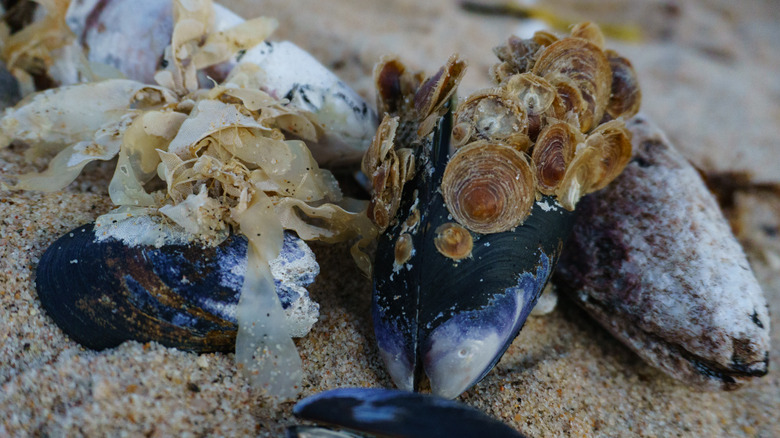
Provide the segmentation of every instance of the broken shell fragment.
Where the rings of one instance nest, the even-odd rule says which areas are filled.
[[[582,200],[572,238],[562,257],[556,276],[557,284],[602,325],[647,362],[674,378],[703,389],[734,389],[754,378],[766,374],[769,348],[769,319],[767,302],[742,250],[734,237],[715,200],[705,186],[696,170],[676,151],[663,134],[642,118],[635,118],[628,124],[634,136],[636,154],[614,184]]]
[[[96,349],[112,348],[127,340],[143,342],[154,341],[170,347],[197,352],[230,351],[234,350],[237,331],[236,311],[247,267],[248,240],[242,236],[230,234],[219,246],[210,246],[195,242],[187,243],[182,239],[160,247],[144,244],[133,246],[117,238],[103,236],[89,224],[73,230],[53,243],[43,255],[38,266],[36,286],[42,305],[58,326],[72,339],[89,348]],[[294,234],[287,232],[280,256],[270,264],[280,302],[285,311],[291,336],[304,336],[318,319],[319,306],[311,301],[305,288],[314,281],[319,269],[312,252],[305,243]]]
[[[460,107],[455,115],[452,143],[455,149],[476,140],[488,140],[501,141],[512,145],[517,143],[521,145],[520,150],[528,143],[526,134],[528,130],[527,113],[519,101],[497,89],[484,91],[470,96]]]
[[[482,141],[472,143],[458,150],[449,161],[444,172],[441,189],[447,208],[457,222],[472,231],[480,233],[494,233],[506,231],[521,224],[531,211],[535,197],[535,182],[533,172],[525,154],[507,145]]]
[[[116,69],[116,72],[130,79],[149,84],[154,83],[154,76],[166,48],[170,43],[174,24],[173,15],[173,0],[143,0],[131,2],[96,0],[71,1],[64,19],[75,35],[77,45],[87,48],[86,57],[94,65],[99,65]],[[66,83],[77,83],[75,76]]]

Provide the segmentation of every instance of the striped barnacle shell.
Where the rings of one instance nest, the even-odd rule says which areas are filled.
[[[575,154],[575,157],[567,168],[564,177],[555,192],[558,202],[566,209],[572,211],[581,197],[590,191],[599,177],[601,156],[598,149],[594,148],[583,148]]]
[[[591,147],[596,148],[601,151],[601,155],[599,179],[595,181],[593,186],[589,192],[599,190],[605,187],[617,177],[623,170],[630,160],[632,155],[631,134],[625,127],[625,123],[621,120],[614,120],[609,122],[602,124],[588,136],[585,143],[587,147]]]
[[[577,23],[572,29],[571,34],[572,37],[584,39],[591,42],[603,50],[605,46],[605,38],[599,26],[592,22]]]
[[[563,86],[567,87],[574,86],[578,91],[585,105],[577,105],[572,107],[578,117],[581,131],[588,132],[595,127],[602,118],[610,96],[612,77],[609,61],[603,51],[596,45],[589,41],[579,38],[565,38],[550,45],[541,52],[533,68],[533,73],[543,77],[557,87]],[[570,90],[565,93],[571,94]]]
[[[541,47],[546,47],[559,40],[559,38],[553,33],[545,30],[541,30],[535,32],[531,40]]]
[[[579,148],[567,169],[563,180],[555,192],[561,205],[566,209],[573,210],[579,199],[584,195],[600,189],[604,187],[621,173],[630,159],[632,151],[630,134],[622,121],[612,121],[601,125],[588,136],[583,147]]]
[[[372,197],[367,213],[369,217],[376,225],[382,229],[386,228],[397,210],[403,185],[413,171],[413,166],[410,171],[407,159],[400,159],[396,152],[394,140],[399,123],[398,118],[385,115],[377,131],[375,138],[363,158],[362,165],[363,172],[370,178]]]
[[[555,121],[544,128],[540,134],[534,146],[532,156],[536,174],[537,188],[542,194],[553,195],[563,180],[567,167],[573,158],[576,146],[584,139],[583,135],[574,127],[568,123],[561,121]]]
[[[452,55],[444,66],[439,69],[437,73],[425,80],[420,86],[414,96],[414,106],[418,120],[420,124],[417,133],[420,137],[426,137],[433,129],[436,122],[446,111],[446,104],[454,94],[460,81],[465,73],[467,63],[457,55]]]
[[[606,50],[605,53],[608,59],[612,73],[611,92],[610,99],[601,123],[622,117],[627,120],[638,113],[641,103],[641,92],[637,75],[630,61],[612,50]]]
[[[530,144],[526,135],[528,126],[526,108],[516,99],[499,88],[483,91],[470,96],[460,107],[456,113],[452,135],[452,145],[457,148],[473,141],[482,140],[500,141],[512,145],[523,151]]]
[[[436,236],[434,239],[434,245],[441,254],[450,259],[457,261],[465,258],[471,256],[473,247],[473,240],[470,232],[460,225],[452,222],[446,222],[435,229]]]
[[[511,78],[502,86],[507,94],[519,100],[527,112],[528,126],[528,135],[531,140],[535,140],[543,126],[546,115],[551,115],[562,120],[566,112],[566,105],[554,86],[547,80],[531,73],[522,73]]]
[[[535,199],[536,184],[533,172],[525,154],[505,144],[483,141],[478,141],[458,149],[447,164],[443,176],[441,190],[448,210],[457,222],[473,232],[486,234],[506,231],[520,225],[530,213]]]

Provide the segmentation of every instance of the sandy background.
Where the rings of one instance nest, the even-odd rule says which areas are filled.
[[[62,193],[0,193],[0,436],[49,435],[53,436],[96,435],[164,436],[237,435],[281,436],[284,426],[297,423],[290,413],[292,403],[275,407],[255,394],[235,370],[232,355],[186,353],[152,344],[129,343],[101,353],[85,350],[64,336],[40,308],[34,287],[35,269],[44,249],[62,234],[111,209],[106,188],[113,166],[98,164]],[[550,316],[531,318],[495,371],[459,399],[504,421],[531,436],[780,436],[780,246],[780,196],[751,184],[736,194],[732,215],[771,307],[773,339],[769,375],[733,393],[698,393],[650,368],[570,302],[563,300]],[[608,44],[632,60],[639,74],[644,94],[643,109],[694,164],[706,171],[751,171],[754,182],[780,182],[780,6],[776,1],[586,1],[571,5],[559,0],[545,3],[560,16],[639,26],[645,34],[639,43],[609,40]],[[456,50],[471,63],[460,95],[488,86],[487,69],[494,59],[490,49],[529,25],[517,18],[476,15],[462,11],[454,1],[301,1],[279,0],[256,2],[235,0],[226,3],[245,16],[268,15],[277,17],[282,25],[275,37],[294,41],[312,53],[367,97],[374,96],[369,73],[381,54],[397,53],[411,65],[432,72]],[[321,305],[321,319],[308,337],[296,341],[305,367],[303,396],[340,386],[392,386],[374,346],[370,315],[370,284],[348,260],[347,247],[314,246],[322,271],[310,293]],[[24,163],[19,146],[0,151],[0,174],[16,174],[43,163]]]

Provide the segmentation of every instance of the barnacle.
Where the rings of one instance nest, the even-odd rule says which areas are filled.
[[[517,148],[523,150],[528,145],[527,136],[528,126],[526,109],[513,96],[503,93],[501,89],[496,90],[487,90],[470,96],[460,107],[455,115],[453,131],[453,146],[457,148],[473,141],[491,139],[508,143],[514,145],[521,145]]]
[[[549,195],[554,193],[556,189],[563,179],[567,168],[574,155],[576,147],[582,139],[582,134],[569,123],[559,121],[547,125],[539,135],[533,150],[532,159],[536,167],[536,178],[538,185],[538,189],[541,193]]]
[[[413,175],[414,167],[401,160],[394,147],[394,143],[399,122],[397,117],[386,116],[380,124],[376,134],[374,140],[364,156],[362,167],[363,173],[370,177],[372,190],[374,194],[368,212],[369,217],[381,228],[386,228],[389,224],[390,219],[394,216],[400,201],[400,194],[404,183]]]
[[[555,87],[546,80],[529,72],[514,75],[505,82],[504,86],[507,93],[518,98],[527,111],[528,125],[528,135],[531,140],[535,140],[545,122],[545,118],[549,115],[561,119],[565,116],[566,110],[564,104]]]
[[[622,117],[625,119],[632,117],[638,112],[641,102],[641,91],[639,85],[637,76],[630,61],[611,50],[606,50],[605,53],[607,55],[612,73],[612,78],[610,99],[607,105],[603,122],[608,121],[606,118],[615,119]]]
[[[525,154],[505,144],[482,141],[477,141],[461,148],[453,155],[446,167],[442,182],[442,192],[448,209],[458,223],[473,231],[481,233],[492,233],[504,231],[519,225],[529,214],[535,198],[535,183],[534,174]]]
[[[421,137],[425,137],[431,132],[436,121],[446,110],[445,105],[454,94],[460,81],[465,73],[467,63],[454,54],[437,72],[422,83],[414,95],[414,104],[417,118],[420,122],[417,134]]]
[[[469,231],[457,224],[449,222],[441,225],[435,230],[436,236],[434,239],[434,244],[439,252],[443,255],[453,260],[460,260],[471,255],[473,247],[473,239]]]
[[[532,72],[548,80],[555,86],[562,82],[572,86],[579,91],[582,101],[571,108],[577,114],[581,131],[587,132],[597,125],[602,117],[610,95],[612,77],[608,59],[602,50],[596,45],[589,41],[580,38],[568,37],[553,43],[542,51],[533,67]]]

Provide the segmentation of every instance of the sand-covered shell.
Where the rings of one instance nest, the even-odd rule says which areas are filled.
[[[740,246],[734,237],[716,202],[693,167],[669,142],[661,132],[644,119],[637,117],[628,124],[633,133],[636,152],[625,170],[612,185],[582,200],[577,208],[578,216],[572,238],[564,252],[556,276],[556,284],[601,324],[647,362],[675,378],[702,389],[734,389],[767,372],[770,328],[767,302]]]
[[[104,237],[89,224],[73,230],[54,242],[43,255],[37,269],[36,288],[44,309],[68,336],[88,348],[101,349],[114,347],[127,340],[143,342],[154,341],[170,347],[197,352],[230,351],[234,350],[237,331],[236,311],[247,267],[247,239],[240,235],[230,235],[218,246],[179,242],[158,247],[151,245],[132,246],[113,237]],[[306,244],[293,233],[286,233],[282,253],[270,264],[278,295],[286,314],[292,336],[304,336],[318,318],[318,305],[310,300],[305,287],[312,283],[319,270],[313,254]]]

